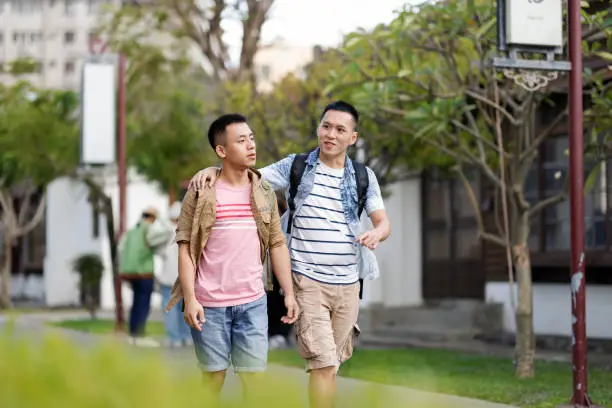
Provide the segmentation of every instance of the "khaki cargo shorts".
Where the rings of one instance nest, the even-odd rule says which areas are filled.
[[[306,360],[306,372],[316,369],[331,367],[339,368],[340,364],[349,359],[353,352],[354,335],[359,334],[357,323],[359,307],[359,282],[347,285],[328,284],[316,281],[302,274],[293,273],[294,290],[301,314],[295,324],[298,348],[301,356]]]

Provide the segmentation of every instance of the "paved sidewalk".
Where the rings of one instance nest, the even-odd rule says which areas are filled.
[[[340,394],[348,395],[362,393],[367,390],[371,390],[388,408],[394,407],[409,408],[413,407],[428,408],[514,408],[510,406],[450,395],[421,391],[399,386],[380,385],[360,380],[340,377],[338,385]],[[16,317],[15,331],[16,335],[31,338],[42,338],[43,332],[61,332],[80,345],[87,347],[95,344],[108,336],[100,336],[47,326],[47,322],[69,319],[86,318],[87,313],[76,311],[43,313],[27,313]],[[189,349],[170,350],[160,349],[160,353],[164,353],[167,359],[169,367],[185,370],[192,370],[197,373],[193,351]],[[300,385],[299,389],[303,392],[302,397],[306,404],[308,378],[303,370],[275,365],[270,365],[269,374],[280,377]],[[233,392],[240,384],[236,376],[228,375],[224,394]],[[7,321],[6,316],[0,315],[0,332]],[[99,318],[109,318],[106,313],[101,313]],[[161,315],[152,317],[157,320]]]

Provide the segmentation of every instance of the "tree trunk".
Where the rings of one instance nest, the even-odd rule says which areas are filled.
[[[96,306],[95,297],[93,291],[95,286],[91,285],[87,285],[86,289],[85,290],[85,301],[86,307],[89,313],[92,320],[96,320]]]
[[[529,249],[527,243],[530,225],[528,216],[524,214],[517,220],[520,224],[517,229],[518,234],[513,249],[514,261],[518,291],[518,298],[516,316],[516,362],[515,375],[519,378],[532,378],[535,374],[534,359],[535,361],[535,337],[533,323],[533,304],[532,279]]]
[[[12,239],[6,230],[4,233],[2,261],[0,281],[1,285],[0,290],[0,309],[8,309],[12,306],[10,294],[11,273],[12,265]]]

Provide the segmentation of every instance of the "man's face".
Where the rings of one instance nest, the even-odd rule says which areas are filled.
[[[219,157],[230,163],[234,166],[240,168],[248,168],[254,166],[256,162],[256,146],[253,133],[247,123],[237,123],[226,126],[226,131],[225,144],[216,146],[216,151]]]
[[[354,144],[357,139],[357,133],[355,130],[355,122],[352,116],[345,112],[331,110],[326,112],[317,129],[317,134],[321,151],[326,155],[333,156],[344,155],[348,147]]]

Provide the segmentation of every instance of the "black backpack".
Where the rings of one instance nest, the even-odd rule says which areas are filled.
[[[294,200],[304,171],[306,166],[306,161],[310,153],[301,153],[296,155],[292,164],[290,172],[290,180],[289,197],[287,201],[289,214],[286,233],[291,233],[292,222],[295,212],[295,204]],[[352,162],[356,178],[358,202],[358,217],[360,218],[365,206],[367,192],[369,185],[369,178],[365,164],[353,160]],[[360,287],[359,298],[362,299],[363,285],[363,279],[359,279]]]

